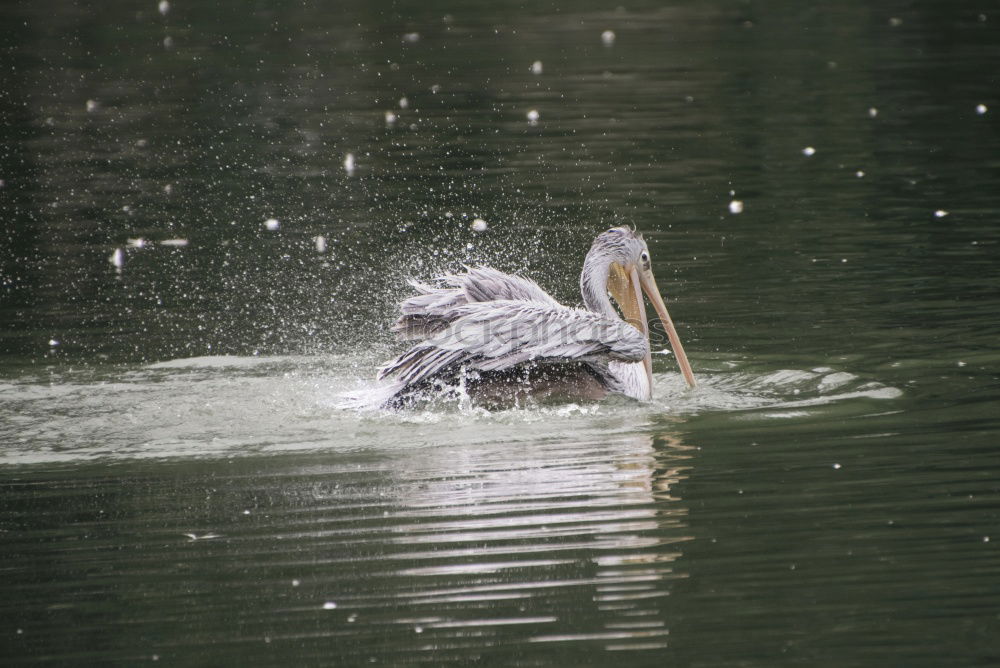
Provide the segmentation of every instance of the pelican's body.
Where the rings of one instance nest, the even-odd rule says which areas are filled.
[[[410,350],[383,366],[379,378],[396,377],[385,407],[401,407],[432,391],[450,387],[481,401],[506,404],[530,397],[537,399],[588,400],[615,393],[646,401],[652,394],[652,376],[647,322],[640,291],[645,291],[663,322],[688,385],[695,385],[691,370],[651,273],[648,248],[640,236],[626,228],[611,228],[597,237],[586,257],[580,283],[585,309],[562,306],[533,281],[485,267],[467,268],[465,273],[439,276],[432,285],[411,281],[418,294],[402,302],[402,314],[393,329],[404,339],[419,340]],[[620,316],[610,297],[620,306]]]

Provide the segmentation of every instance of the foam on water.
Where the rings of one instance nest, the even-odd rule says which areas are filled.
[[[426,410],[388,411],[371,408],[386,385],[374,381],[374,361],[348,355],[320,357],[196,357],[113,371],[78,371],[59,377],[28,377],[0,384],[0,407],[9,418],[0,429],[0,437],[9,445],[0,456],[1,464],[132,458],[219,457],[302,451],[417,448],[495,442],[501,426],[504,441],[545,443],[554,438],[600,438],[629,433],[662,419],[682,421],[707,412],[744,412],[746,419],[770,419],[804,415],[835,403],[861,399],[893,399],[901,395],[900,390],[835,369],[784,369],[764,372],[740,370],[739,364],[713,362],[713,370],[698,373],[699,387],[688,391],[678,373],[657,373],[654,378],[654,400],[645,403],[614,396],[600,402],[526,406],[490,411],[459,397],[445,398]]]

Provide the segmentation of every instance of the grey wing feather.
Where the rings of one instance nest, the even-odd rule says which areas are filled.
[[[501,300],[537,302],[551,306],[560,306],[558,302],[532,280],[516,275],[509,274],[487,267],[466,267],[466,274],[453,275],[459,282],[469,302],[480,302]]]
[[[447,325],[430,338],[418,344],[380,370],[380,378],[396,375],[405,386],[426,381],[447,370],[462,367],[470,370],[500,371],[533,361],[538,363],[576,361],[604,363],[610,360],[633,362],[641,360],[648,350],[646,338],[631,325],[587,311],[559,306],[552,307],[537,302],[501,300],[469,303],[443,311],[440,315]]]
[[[509,274],[487,267],[466,267],[465,273],[447,274],[436,277],[430,284],[412,280],[408,282],[418,293],[401,303],[401,316],[392,328],[403,339],[416,339],[433,335],[447,328],[449,321],[446,316],[455,313],[455,308],[467,304],[502,300],[535,302],[555,307],[560,305],[535,282],[523,277]]]

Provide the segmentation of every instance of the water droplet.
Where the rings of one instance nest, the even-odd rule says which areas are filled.
[[[841,468],[841,464],[837,463],[832,464],[832,468],[839,470]]]
[[[526,116],[529,123],[533,125],[537,124],[540,118],[540,113],[536,110],[532,109],[527,112]]]
[[[297,587],[300,585],[300,581],[298,579],[294,579],[290,582],[293,587]]]
[[[872,118],[874,118],[878,116],[878,109],[874,107],[870,107],[868,111],[868,115]]]
[[[324,235],[319,235],[313,238],[313,239],[317,252],[324,253],[327,249],[327,241]]]
[[[738,214],[742,213],[744,209],[744,203],[740,200],[732,200],[728,206],[730,213],[734,214]]]
[[[348,175],[352,175],[355,171],[356,167],[355,157],[353,153],[347,153],[343,161],[343,165],[344,169]]]
[[[407,32],[402,37],[403,41],[407,43],[415,43],[419,41],[421,37],[418,32]]]
[[[857,178],[862,178],[865,176],[865,172],[862,170],[858,170],[855,174]]]
[[[395,124],[398,118],[396,114],[392,111],[386,111],[384,115],[385,123],[390,126]]]
[[[55,339],[50,339],[48,343],[50,347],[55,347],[61,344],[59,341]]]
[[[984,115],[988,110],[987,106],[984,104],[978,104],[976,107],[976,113],[980,115]]]
[[[941,209],[939,209],[934,212],[934,216],[937,218],[943,218],[949,215],[948,211]]]
[[[471,229],[476,232],[480,233],[486,231],[488,227],[486,221],[481,218],[477,218],[473,220],[471,225]]]
[[[171,6],[168,0],[161,0],[158,4],[158,10],[160,14],[165,16],[170,10]]]
[[[330,610],[338,608],[336,602],[331,601],[327,601],[322,606],[324,610]]]
[[[186,247],[190,242],[186,239],[178,238],[176,239],[171,239],[163,240],[159,242],[161,246],[174,247]]]
[[[101,107],[98,101],[92,99],[86,100],[86,112],[96,112]]]
[[[124,251],[120,248],[116,248],[108,259],[108,260],[116,269],[120,271],[124,264]]]
[[[903,21],[901,18],[895,17],[891,17],[888,22],[891,27],[898,27],[902,25]]]
[[[616,39],[616,34],[611,30],[606,30],[602,32],[601,37],[602,43],[607,47],[613,46]]]
[[[808,156],[812,156],[816,153],[816,149],[812,146],[808,146],[802,149],[802,151],[803,155]]]
[[[280,227],[280,221],[275,218],[268,218],[264,223],[265,228],[270,231],[277,231]]]
[[[537,75],[541,75],[543,72],[543,66],[542,61],[537,60],[532,63],[530,70],[532,74]]]
[[[407,109],[409,105],[409,103],[408,98],[404,96],[404,97],[400,98],[398,105],[401,109]]]

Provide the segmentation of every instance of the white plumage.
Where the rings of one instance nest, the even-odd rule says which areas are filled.
[[[400,407],[420,398],[422,394],[450,385],[497,399],[497,388],[508,388],[510,395],[548,395],[554,385],[565,398],[596,398],[610,392],[647,400],[651,394],[648,330],[637,283],[648,280],[655,290],[649,267],[648,249],[640,237],[627,228],[614,228],[599,235],[588,254],[581,277],[581,291],[587,308],[574,308],[561,305],[532,280],[486,267],[466,267],[464,272],[439,276],[428,283],[409,281],[417,293],[401,303],[401,316],[393,328],[402,339],[418,341],[412,348],[382,367],[378,377],[395,379],[386,407]],[[609,290],[631,322],[622,319],[609,299]],[[638,274],[639,268],[650,276],[646,280]]]

